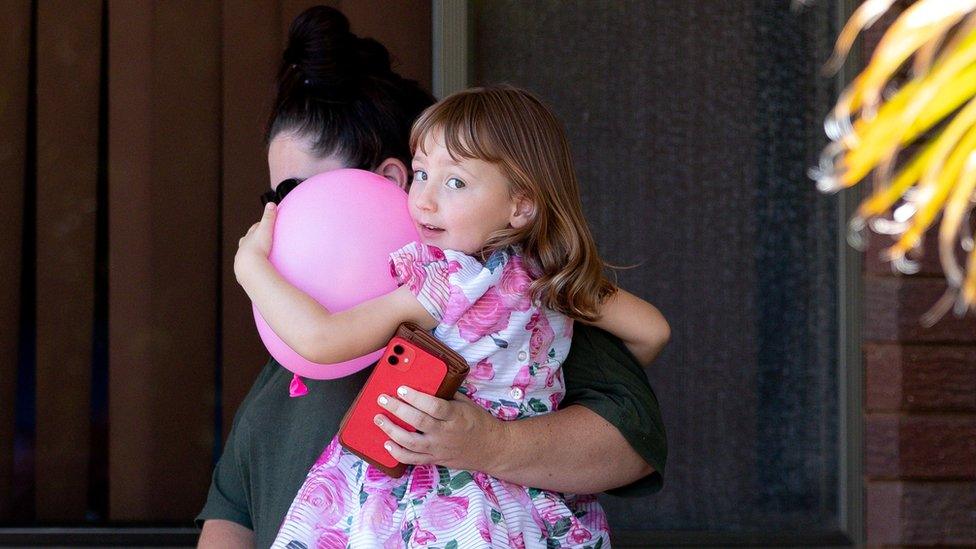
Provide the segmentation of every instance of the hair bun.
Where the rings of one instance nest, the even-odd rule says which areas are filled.
[[[350,24],[346,16],[336,9],[325,6],[314,6],[301,13],[293,22],[289,30],[288,45],[284,52],[282,69],[280,74],[282,79],[297,79],[303,85],[340,93],[344,85],[363,77],[390,75],[390,55],[383,45],[372,39],[358,37],[350,31]],[[298,73],[289,77],[289,72]]]
[[[365,74],[373,76],[384,76],[388,75],[392,72],[390,55],[387,49],[377,41],[371,38],[359,38],[358,56],[360,61],[360,67]]]

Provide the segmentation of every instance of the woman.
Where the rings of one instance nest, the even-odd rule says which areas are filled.
[[[580,325],[573,336],[572,351],[563,366],[568,391],[558,412],[534,418],[505,422],[497,420],[466,399],[447,401],[413,392],[402,400],[391,399],[386,409],[420,431],[411,435],[387,421],[384,429],[394,443],[391,453],[405,464],[431,463],[484,472],[514,483],[562,492],[593,493],[621,487],[619,495],[643,495],[659,489],[667,448],[656,400],[641,369],[620,341],[599,330]],[[389,53],[379,43],[350,34],[347,18],[332,8],[314,7],[299,15],[292,25],[279,76],[279,92],[269,126],[269,167],[272,186],[279,187],[267,197],[277,200],[294,182],[331,169],[354,167],[376,171],[404,189],[410,184],[408,136],[411,123],[434,98],[390,69]],[[369,372],[329,381],[304,380],[310,392],[301,398],[287,397],[292,374],[271,359],[238,411],[225,451],[217,465],[206,505],[196,521],[203,524],[200,546],[234,543],[268,546],[312,463],[335,433],[341,418]],[[667,326],[661,318],[660,331],[666,341]]]

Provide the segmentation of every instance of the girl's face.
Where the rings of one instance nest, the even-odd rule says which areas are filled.
[[[455,161],[450,155],[444,143],[442,132],[433,130],[425,138],[422,147],[418,147],[412,162],[413,182],[409,192],[409,205],[410,213],[424,242],[442,248],[474,254],[480,251],[492,233],[511,225],[518,227],[522,222],[519,209],[519,201],[511,196],[507,179],[495,165],[476,159],[462,159]]]

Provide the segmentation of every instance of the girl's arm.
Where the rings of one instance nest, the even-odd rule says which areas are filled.
[[[670,339],[670,327],[658,309],[649,303],[619,288],[618,291],[601,305],[600,317],[591,324],[608,332],[621,339],[628,349],[642,366],[647,366],[655,359]]]
[[[333,314],[312,298],[285,280],[268,260],[271,246],[276,209],[269,203],[260,222],[254,225],[240,241],[235,260],[235,273],[239,282],[272,330],[292,349],[307,360],[318,363],[337,363],[369,353],[384,346],[402,321],[412,321],[427,329],[433,328],[437,323],[405,286],[341,312]]]

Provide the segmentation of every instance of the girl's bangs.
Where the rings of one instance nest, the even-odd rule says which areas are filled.
[[[499,148],[497,130],[491,123],[483,106],[478,105],[475,97],[462,95],[449,98],[431,107],[421,115],[411,131],[410,142],[411,154],[415,154],[418,149],[424,153],[428,152],[424,147],[424,142],[427,137],[437,132],[442,133],[448,153],[456,161],[463,159],[476,159],[488,162],[499,162],[502,158]]]

